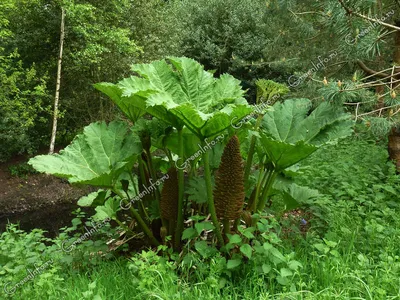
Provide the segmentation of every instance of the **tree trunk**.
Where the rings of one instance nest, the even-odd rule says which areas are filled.
[[[400,130],[395,128],[393,128],[389,136],[388,150],[390,159],[394,161],[396,165],[398,173],[399,171],[400,173]]]
[[[400,172],[400,127],[394,127],[396,128],[392,128],[392,130],[389,136],[388,150],[391,161],[392,160],[396,163],[397,171]],[[400,31],[395,32],[395,49],[393,59],[394,59],[394,63],[396,66],[400,66]],[[400,25],[400,21],[399,19],[396,23],[397,26]],[[396,87],[392,87],[395,89],[399,86],[396,83]]]
[[[65,30],[64,31],[65,23],[65,11],[63,7],[62,9],[61,23],[60,36],[60,49],[58,63],[57,79],[54,106],[53,125],[50,145],[49,154],[52,154],[54,151],[55,141],[57,130],[58,110],[61,81],[62,58],[63,56],[63,49]]]
[[[393,60],[395,65],[400,66],[400,31],[397,31],[395,34],[395,47]],[[399,19],[396,23],[397,26],[400,26],[400,21]]]
[[[385,107],[384,98],[383,96],[385,92],[385,87],[382,85],[378,85],[380,86],[376,86],[375,91],[378,98],[378,100],[377,104],[376,109],[381,109]]]

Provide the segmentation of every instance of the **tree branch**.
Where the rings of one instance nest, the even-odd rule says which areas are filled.
[[[316,14],[321,15],[325,17],[326,17],[328,16],[324,13],[316,11],[299,12],[293,12],[292,10],[288,9],[289,11],[297,17],[297,15],[313,14]]]
[[[368,74],[373,75],[377,77],[383,77],[381,78],[390,77],[390,76],[391,75],[383,72],[379,72],[371,69],[366,66],[361,60],[357,60],[357,63],[360,67],[363,70]]]
[[[351,10],[344,4],[343,0],[338,0],[341,5],[346,11],[348,15],[352,15],[352,14],[359,17],[369,21],[377,23],[381,25],[395,30],[400,31],[400,27],[394,25],[372,18]]]
[[[380,113],[384,110],[391,108],[398,107],[400,104],[396,104],[394,105],[385,107],[372,111],[358,115],[358,117],[360,117],[371,114],[378,112],[380,112]]]
[[[343,0],[338,0],[341,5],[346,11],[347,14],[350,15],[352,14],[352,11],[344,4]]]

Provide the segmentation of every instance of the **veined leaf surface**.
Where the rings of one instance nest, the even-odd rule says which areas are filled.
[[[267,112],[263,119],[262,125],[266,134],[274,140],[294,144],[301,141],[308,144],[319,146],[328,143],[336,142],[338,139],[343,138],[352,134],[352,126],[351,115],[344,113],[339,109],[332,105],[326,102],[321,104],[310,113],[311,103],[309,99],[299,98],[301,99],[291,99],[287,100],[283,103],[278,102],[273,106],[273,110]]]
[[[282,103],[278,102],[273,106],[273,110],[267,112],[262,121],[262,136],[261,140],[262,148],[279,171],[291,166],[306,158],[324,144],[335,143],[341,138],[351,135],[353,123],[349,114],[344,113],[329,103],[323,103],[310,113],[311,101],[307,99],[290,99]]]
[[[104,83],[100,84],[94,84],[95,88],[107,95],[121,110],[133,123],[136,123],[139,119],[139,118],[145,114],[145,110],[139,108],[135,106],[129,105],[129,102],[125,101],[122,97],[122,89],[115,85],[110,83]]]
[[[88,184],[96,186],[112,187],[126,166],[133,163],[136,155],[141,153],[141,147],[137,137],[130,132],[127,123],[114,121],[108,125],[104,122],[93,123],[84,128],[84,132],[76,137],[73,142],[58,154],[48,155],[40,155],[33,158],[28,162],[38,171],[68,179],[72,183]]]
[[[155,61],[149,64],[137,64],[132,66],[132,70],[138,75],[123,80],[116,85],[105,83],[97,84],[96,88],[108,94],[114,102],[118,101],[124,104],[118,104],[129,117],[132,107],[145,111],[158,118],[178,128],[185,126],[199,137],[209,137],[215,135],[231,126],[232,120],[239,122],[242,118],[251,113],[252,109],[243,97],[244,93],[240,85],[240,81],[227,74],[222,75],[218,78],[214,78],[212,73],[205,71],[203,66],[191,59],[183,57],[181,58],[171,57],[166,60]]]
[[[319,148],[313,145],[306,144],[302,141],[298,142],[295,144],[291,144],[275,140],[265,136],[264,135],[261,139],[262,146],[269,159],[274,163],[275,167],[279,172],[295,164],[304,159],[310,155]]]

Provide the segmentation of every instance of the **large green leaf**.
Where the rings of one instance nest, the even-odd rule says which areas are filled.
[[[291,138],[296,128],[306,117],[309,110],[310,102],[308,99],[294,99],[290,100],[287,100],[283,103],[278,102],[273,106],[273,110],[266,113],[263,118],[262,124],[262,128],[265,133],[274,140],[284,142],[296,142]]]
[[[301,186],[298,185],[289,180],[290,181],[279,179],[275,183],[273,187],[274,193],[278,192],[282,195],[286,210],[291,210],[306,204],[311,204],[313,199],[320,197],[321,195],[318,190],[311,189],[307,187]]]
[[[41,155],[33,158],[28,162],[38,171],[68,179],[72,183],[88,184],[96,186],[111,187],[115,184],[119,176],[127,166],[133,164],[136,155],[141,153],[142,150],[138,138],[131,133],[126,123],[114,121],[108,125],[104,122],[93,123],[85,128],[83,134],[76,136],[72,143],[58,154],[50,155]]]
[[[337,142],[338,139],[351,135],[353,122],[350,115],[345,113],[328,103],[323,103],[314,110],[310,112],[311,106],[311,101],[307,99],[291,99],[281,103],[277,102],[274,106],[272,111],[268,111],[263,118],[262,125],[262,136],[261,141],[263,150],[274,164],[276,169],[280,171],[297,163],[310,155],[320,147],[325,144]]]
[[[272,161],[277,171],[281,171],[295,164],[304,159],[310,155],[318,149],[318,147],[311,145],[306,144],[302,141],[298,142],[295,144],[291,144],[275,140],[272,139],[266,136],[262,136],[261,140],[262,146],[270,161]]]
[[[132,66],[132,70],[138,75],[123,80],[117,85],[102,83],[95,86],[102,91],[112,88],[116,95],[118,91],[122,92],[120,98],[126,108],[124,111],[129,111],[128,107],[134,107],[145,111],[177,128],[182,128],[185,124],[190,131],[203,138],[213,136],[231,126],[232,120],[238,122],[253,110],[243,97],[244,92],[240,85],[240,81],[227,74],[223,75],[219,78],[214,78],[212,73],[205,71],[202,65],[191,59],[183,57],[181,58],[171,57],[166,60],[155,61],[150,64],[137,64]],[[112,93],[108,95],[115,98]]]
[[[302,141],[308,144],[319,146],[323,144],[334,142],[341,138],[351,135],[353,122],[351,120],[351,115],[342,112],[342,110],[326,102],[323,103],[310,112],[311,106],[311,101],[307,99],[301,98],[299,99],[291,99],[287,100],[283,103],[278,102],[273,106],[273,110],[267,112],[263,119],[262,127],[267,135],[275,140],[293,144]]]
[[[199,138],[190,131],[188,129],[184,128],[182,133],[184,142],[183,144],[184,152],[184,157],[190,157],[200,149],[201,141]],[[176,131],[175,131],[166,137],[165,142],[168,149],[172,152],[178,155],[179,151],[178,135]]]
[[[145,110],[139,108],[135,106],[129,105],[129,102],[124,101],[122,97],[122,89],[115,85],[110,83],[104,83],[100,84],[94,84],[95,88],[107,95],[121,110],[132,122],[136,123],[139,119],[139,118],[145,114]]]

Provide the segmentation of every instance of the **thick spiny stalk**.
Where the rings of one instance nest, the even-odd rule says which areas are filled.
[[[209,153],[210,152],[206,151],[203,153],[204,173],[206,184],[207,192],[207,196],[209,211],[213,223],[215,227],[214,231],[217,237],[219,243],[221,247],[224,246],[224,241],[221,232],[220,228],[220,224],[218,220],[215,208],[213,197],[212,185],[211,176],[211,172],[209,164]],[[206,144],[203,140],[203,146],[206,147]]]
[[[179,187],[178,210],[178,216],[176,224],[175,239],[175,249],[179,249],[183,227],[183,212],[184,190],[184,170],[180,167],[179,169],[178,167],[178,183]],[[183,135],[183,129],[181,128],[179,129],[178,130],[178,148],[179,146],[178,152],[179,160],[178,164],[181,166],[183,165],[184,154]]]
[[[150,175],[153,181],[153,183],[156,183],[158,179],[157,178],[156,172],[154,166],[151,153],[149,149],[146,149],[145,152],[147,156],[148,166],[148,170],[149,168]],[[156,200],[159,206],[160,200],[160,193],[159,189],[157,185],[155,185],[155,194]]]
[[[268,196],[278,174],[279,173],[274,170],[272,170],[268,175],[261,198],[258,203],[257,207],[257,211],[262,211],[264,208],[266,204],[268,197]]]
[[[254,202],[252,204],[250,211],[254,212],[256,209],[260,200],[261,195],[259,194],[262,192],[262,188],[265,187],[268,177],[271,171],[272,170],[265,170],[263,176],[261,176],[262,174],[260,169],[259,179],[258,177],[258,179],[255,194],[254,198]]]
[[[248,186],[250,172],[252,165],[256,142],[257,140],[256,136],[253,135],[251,139],[250,145],[247,158],[244,176],[245,183],[245,187],[248,188],[249,188],[249,184]],[[256,122],[255,126],[253,130],[256,131],[257,131],[261,124],[261,123],[263,116],[264,115],[259,115]]]
[[[130,209],[134,217],[144,232],[149,238],[152,243],[156,246],[157,246],[160,244],[156,238],[154,236],[152,232],[147,225],[138,212],[131,206]],[[125,197],[116,189],[114,189],[114,193],[118,195],[121,199],[125,199]],[[127,200],[126,202],[125,200],[126,204],[128,204]]]
[[[139,206],[139,210],[142,214],[143,217],[147,220],[149,220],[148,213],[147,215],[146,208],[144,206],[143,201],[140,201]],[[136,186],[134,178],[131,170],[129,170],[129,175],[132,182],[133,188],[134,186],[135,194],[138,195],[139,195],[139,192],[137,186]]]

